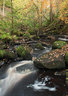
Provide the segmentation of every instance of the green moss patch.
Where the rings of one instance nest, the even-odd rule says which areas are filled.
[[[15,54],[14,53],[10,51],[6,51],[6,58],[9,59],[15,59]]]
[[[52,46],[53,49],[61,49],[64,45],[68,44],[66,42],[62,41],[55,41]]]
[[[42,50],[44,49],[44,48],[41,43],[37,43],[35,46],[35,48]]]
[[[19,57],[23,57],[21,58],[26,59],[28,60],[32,59],[32,57],[30,53],[26,48],[22,46],[18,46],[18,48],[16,48],[16,51]]]
[[[1,59],[5,58],[6,54],[6,51],[4,50],[0,50],[0,59]]]

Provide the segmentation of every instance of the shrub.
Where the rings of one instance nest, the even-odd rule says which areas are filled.
[[[23,36],[25,38],[30,38],[30,34],[28,33],[24,33]]]

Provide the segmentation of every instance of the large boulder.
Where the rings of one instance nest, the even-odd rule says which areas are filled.
[[[45,54],[39,58],[34,61],[35,66],[39,67],[37,68],[42,68],[55,69],[60,69],[65,68],[65,65],[64,54],[60,54],[63,52],[59,49],[55,49],[57,50],[54,50],[46,54]]]

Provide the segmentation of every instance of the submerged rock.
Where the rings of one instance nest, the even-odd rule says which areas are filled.
[[[62,53],[61,50],[57,49],[55,50],[54,50],[46,54],[45,54],[39,58],[34,61],[35,66],[39,67],[37,68],[42,68],[55,69],[60,69],[65,68],[65,64],[64,55],[60,54]]]

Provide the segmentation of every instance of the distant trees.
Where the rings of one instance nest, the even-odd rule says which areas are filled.
[[[60,19],[66,23],[68,24],[68,0],[66,0],[59,6],[61,6],[60,9],[60,14],[59,19]]]
[[[48,25],[49,24],[53,22],[55,18],[60,19],[64,21],[66,24],[68,21],[68,0],[0,0],[0,12],[1,18],[4,20],[1,20],[2,26],[1,25],[0,27],[3,27],[3,29],[5,29],[9,32],[11,32],[11,34],[16,34],[17,32],[21,32],[22,34],[22,31],[28,32],[32,34],[34,33],[36,36],[41,35],[39,34],[45,33],[45,28],[47,28]],[[5,28],[3,25],[5,24],[6,25]],[[48,28],[52,26],[50,24]],[[46,31],[47,30],[49,29],[46,29]],[[6,12],[7,10],[7,14]],[[9,19],[9,23],[8,21]],[[41,31],[43,30],[43,32]],[[43,29],[44,28],[44,31]]]
[[[52,4],[52,0],[50,0],[50,20],[52,23],[53,19],[53,9],[52,11],[53,7]]]
[[[14,19],[13,14],[13,0],[11,0],[11,23],[12,25],[11,34],[13,34],[14,28],[14,21],[13,17]]]

